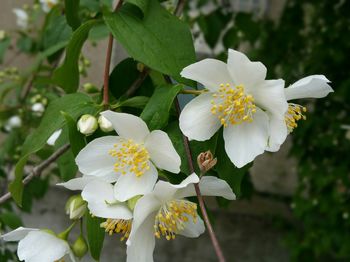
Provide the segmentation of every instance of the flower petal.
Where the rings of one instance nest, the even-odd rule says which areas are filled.
[[[237,199],[231,188],[227,183],[227,182],[223,180],[216,177],[210,176],[204,176],[200,179],[199,183],[199,187],[201,192],[201,195],[206,196],[218,196],[223,197],[229,200],[233,200]],[[194,186],[190,185],[189,185],[184,188],[178,190],[175,195],[174,198],[178,199],[193,196],[197,195]]]
[[[134,140],[139,143],[142,143],[147,135],[150,133],[148,128],[145,122],[140,118],[131,114],[123,113],[117,113],[109,110],[101,113],[101,115],[111,122],[115,130],[121,137],[125,138],[129,138]]]
[[[299,80],[293,84],[289,87],[285,89],[285,93],[287,100],[290,100],[302,98],[321,98],[327,96],[330,92],[334,92],[334,91],[327,83],[331,82],[323,75],[312,75],[307,77],[306,77]]]
[[[122,142],[122,138],[115,136],[105,136],[96,139],[87,144],[79,153],[76,158],[76,162],[78,166],[80,172],[86,175],[94,176],[99,177],[109,177],[115,175],[116,180],[118,176],[114,169],[115,158],[109,155],[109,150],[114,149],[113,145]]]
[[[94,180],[101,180],[112,183],[116,181],[116,176],[114,173],[112,176],[108,177],[104,177],[98,178],[94,176],[84,176],[72,179],[66,182],[56,184],[56,185],[65,187],[66,188],[70,190],[83,190],[85,186],[89,183]]]
[[[132,219],[132,214],[128,207],[123,203],[119,203],[114,197],[114,190],[113,185],[107,182],[99,180],[94,180],[86,185],[81,194],[83,199],[88,202],[88,207],[91,212],[96,216],[105,218],[122,219]]]
[[[180,171],[181,160],[172,143],[169,137],[165,132],[158,130],[154,130],[146,137],[145,146],[150,155],[152,161],[158,168],[166,170],[173,173],[179,173]]]
[[[209,58],[190,65],[183,69],[181,73],[181,76],[198,82],[202,84],[206,88],[213,92],[217,91],[222,83],[231,83],[232,81],[228,71],[225,63],[219,60]]]
[[[270,134],[268,143],[268,147],[266,149],[267,151],[274,152],[278,151],[281,145],[283,144],[287,137],[288,133],[288,131],[284,116],[283,117],[279,116],[275,116],[274,114],[270,114],[269,117]]]
[[[268,80],[264,81],[259,85],[255,88],[253,88],[251,94],[254,98],[255,102],[259,107],[272,113],[278,115],[284,116],[288,108],[288,104],[285,97],[284,88],[284,80],[280,79],[276,80]]]
[[[202,141],[207,140],[212,137],[219,128],[220,128],[221,124],[217,116],[211,113],[211,102],[213,98],[212,93],[206,93],[202,94],[195,98],[186,105],[180,115],[179,121],[179,125],[181,130],[189,139],[193,139],[198,141]]]
[[[18,241],[22,239],[30,232],[35,231],[39,231],[39,229],[32,228],[28,228],[20,227],[12,231],[0,236],[0,238],[4,240],[5,241]]]
[[[145,172],[142,176],[138,177],[134,174],[130,173],[123,175],[121,175],[115,185],[114,190],[114,194],[115,198],[119,201],[125,201],[135,196],[139,195],[143,195],[148,193],[152,191],[156,182],[158,177],[158,173],[156,169],[153,164],[149,162],[150,168],[149,170]]]
[[[257,84],[265,79],[267,70],[265,66],[260,62],[254,62],[250,61],[248,57],[244,54],[233,49],[229,49],[227,67],[232,79],[233,79],[235,85],[242,85],[249,90]]]
[[[253,161],[255,157],[263,153],[267,145],[269,133],[269,120],[267,115],[261,110],[258,107],[256,112],[253,116],[253,121],[249,123],[245,122],[237,125],[230,125],[225,129],[223,134],[225,142],[225,148],[226,152],[233,164],[240,168],[252,161]]]
[[[197,216],[197,219],[195,223],[192,218],[192,217],[187,216],[188,218],[187,222],[183,223],[185,224],[185,228],[183,230],[179,231],[179,234],[190,238],[196,238],[198,237],[205,232],[205,228],[204,223],[200,216]]]

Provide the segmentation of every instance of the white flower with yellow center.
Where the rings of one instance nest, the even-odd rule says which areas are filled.
[[[145,122],[140,118],[130,114],[122,113],[117,113],[110,111],[106,111],[101,113],[105,118],[111,122],[119,136],[106,136],[98,138],[89,143],[76,157],[76,162],[80,171],[85,177],[92,176],[103,178],[108,177],[110,182],[116,182],[114,186],[114,195],[117,201],[125,201],[137,195],[142,195],[152,191],[158,177],[157,167],[173,173],[180,173],[180,168],[181,160],[168,136],[165,132],[158,130],[150,132]]]
[[[211,196],[220,196],[230,200],[234,200],[235,196],[228,184],[224,181],[215,177],[205,176],[200,180],[196,174],[192,174],[179,184],[175,185],[160,180],[155,186],[154,191],[140,198],[137,202],[134,211],[134,216],[130,236],[127,242],[127,262],[153,262],[153,253],[155,245],[155,239],[163,237],[168,240],[175,239],[177,234],[192,238],[198,237],[206,230],[202,219],[198,216],[196,204],[185,199],[186,197],[195,196],[195,189],[193,184],[198,182],[202,195]]]
[[[18,27],[20,27],[20,29],[26,30],[28,27],[29,21],[29,17],[26,11],[22,9],[16,8],[12,10],[16,16],[17,20],[16,21]]]
[[[274,130],[275,134],[273,138],[279,143],[284,140],[288,132],[283,128],[284,116],[288,106],[284,94],[284,83],[283,79],[275,80],[265,80],[267,69],[262,63],[250,61],[243,53],[230,49],[228,53],[228,63],[213,59],[205,59],[183,69],[181,76],[202,83],[207,90],[187,104],[180,115],[180,127],[183,133],[190,139],[201,141],[209,139],[223,126],[223,134],[225,142],[225,149],[230,159],[237,167],[241,167],[254,160],[256,156],[263,153],[266,149],[271,131]]]
[[[76,261],[76,260],[67,242],[59,238],[52,233],[45,231],[37,229],[31,228],[26,228],[20,227],[15,230],[1,236],[4,241],[19,241],[18,246],[17,252],[18,256],[21,261],[30,262],[46,261],[49,262],[59,261],[63,258],[63,261]]]
[[[40,2],[42,9],[45,13],[49,13],[52,8],[56,5],[58,4],[59,0],[40,0]]]
[[[284,89],[287,101],[304,98],[322,98],[326,96],[334,90],[327,84],[331,82],[323,75],[312,75],[307,77],[306,77],[299,80],[287,88]],[[289,134],[298,126],[297,122],[300,120],[307,120],[305,115],[307,108],[298,104],[293,103],[289,103],[287,112],[285,114],[285,124]],[[271,151],[277,151],[281,144],[279,143],[270,143],[268,150]]]

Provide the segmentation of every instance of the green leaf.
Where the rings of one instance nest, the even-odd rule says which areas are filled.
[[[74,156],[77,156],[81,149],[85,147],[86,144],[84,135],[79,132],[77,128],[77,123],[75,119],[74,119],[68,114],[62,111],[61,113],[62,113],[65,119],[68,129],[69,132],[68,132],[71,149]]]
[[[76,92],[79,86],[79,68],[78,64],[81,51],[82,47],[88,36],[90,29],[100,21],[98,20],[90,20],[83,24],[74,32],[66,50],[66,57],[64,62],[62,66],[58,68],[54,71],[53,80],[58,85],[68,93]]]
[[[12,212],[8,212],[0,214],[0,219],[2,222],[4,224],[11,228],[11,229],[15,229],[23,225],[23,223],[20,217],[16,214]]]
[[[143,96],[136,96],[129,99],[125,100],[121,102],[120,102],[119,106],[124,107],[144,108],[147,103],[148,103],[149,99],[149,97]]]
[[[23,145],[21,157],[15,168],[15,177],[14,181],[10,183],[9,188],[12,196],[18,205],[21,206],[23,190],[23,185],[22,181],[23,177],[23,169],[30,154],[34,153],[41,149],[46,143],[46,142],[53,132],[63,127],[64,123],[64,118],[61,114],[61,111],[64,110],[73,117],[77,117],[85,113],[89,113],[91,114],[95,113],[97,109],[93,106],[91,98],[85,94],[77,93],[64,96],[55,100],[50,103],[46,111],[38,128],[27,137]]]
[[[6,52],[11,43],[11,39],[10,38],[6,38],[1,41],[0,42],[0,63],[2,63]]]
[[[97,41],[108,37],[109,35],[109,30],[107,26],[103,23],[99,24],[98,24],[91,29],[89,34],[88,39],[92,41]]]
[[[148,0],[127,0],[124,2],[132,4],[136,6],[142,11],[143,15],[145,15],[147,13],[149,2]]]
[[[99,261],[100,256],[103,245],[105,235],[105,231],[100,227],[100,225],[105,219],[98,218],[96,217],[92,217],[88,211],[85,217],[86,219],[87,238],[90,252],[90,253],[93,258],[97,261]]]
[[[175,16],[171,14],[162,7],[157,0],[150,0],[148,11],[145,15],[144,19],[139,18],[130,12],[129,8],[122,8],[116,13],[105,14],[104,17],[106,23],[112,33],[116,38],[124,47],[131,57],[160,72],[174,77],[177,81],[192,84],[192,82],[181,78],[179,74],[183,68],[190,64],[195,62],[195,53],[191,34],[188,25]]]
[[[81,24],[79,16],[79,8],[80,0],[73,0],[75,1],[69,0],[65,0],[65,12],[67,23],[71,26],[73,30],[76,30]]]
[[[183,85],[164,85],[156,88],[152,96],[143,111],[140,117],[147,123],[150,130],[160,129],[164,128],[167,124],[169,118],[170,110],[173,104],[173,102],[179,92],[183,89]]]

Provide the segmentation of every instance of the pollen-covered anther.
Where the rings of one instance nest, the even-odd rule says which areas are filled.
[[[307,112],[307,108],[297,104],[291,103],[289,103],[288,109],[286,114],[285,115],[285,120],[289,133],[290,133],[298,126],[297,123],[300,119],[306,120],[306,116],[303,113]]]
[[[123,241],[129,237],[131,230],[132,221],[131,220],[117,219],[107,219],[106,221],[100,224],[100,227],[105,229],[105,233],[106,232],[110,235],[112,235],[114,233],[118,233],[122,234],[122,236],[119,240]]]
[[[114,170],[122,174],[132,173],[139,177],[143,175],[146,171],[150,169],[149,161],[150,157],[148,151],[143,145],[135,143],[133,140],[129,139],[120,144],[114,144],[114,148],[108,152],[112,157],[116,157],[116,161],[114,165]]]
[[[253,96],[245,93],[244,85],[231,86],[228,82],[227,84],[221,84],[219,88],[218,92],[213,94],[213,100],[211,100],[212,107],[211,108],[211,113],[217,116],[223,126],[226,127],[230,124],[239,124],[243,122],[251,122],[253,119],[253,115],[256,111],[256,107],[254,103],[254,99]]]
[[[154,234],[158,239],[162,236],[169,240],[175,239],[176,235],[185,228],[185,223],[191,219],[195,224],[197,221],[197,204],[191,202],[186,200],[172,200],[163,205],[158,212],[156,216],[154,227]]]

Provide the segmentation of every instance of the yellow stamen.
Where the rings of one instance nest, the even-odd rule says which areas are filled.
[[[112,235],[114,233],[118,233],[122,234],[122,236],[120,240],[123,241],[129,237],[131,230],[132,221],[131,220],[117,219],[107,219],[106,221],[100,224],[101,228],[105,228],[105,232],[106,232],[110,235]]]
[[[300,105],[291,103],[289,103],[288,109],[285,115],[285,120],[288,130],[289,133],[293,132],[293,131],[298,125],[297,126],[297,121],[302,120],[300,119],[306,120],[306,116],[303,113],[307,112],[307,108]]]

